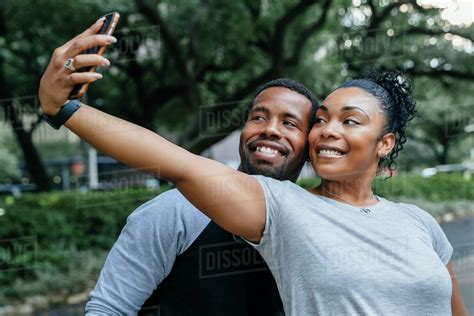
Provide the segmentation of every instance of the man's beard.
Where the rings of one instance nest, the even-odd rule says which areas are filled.
[[[284,175],[284,171],[286,167],[286,162],[282,165],[278,167],[274,167],[269,163],[260,161],[257,166],[250,164],[248,160],[247,160],[242,162],[242,164],[246,167],[244,167],[248,174],[253,175],[261,175],[273,178],[279,180],[283,180]]]

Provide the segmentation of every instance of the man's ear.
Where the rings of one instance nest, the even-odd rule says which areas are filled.
[[[394,133],[386,133],[380,140],[378,145],[377,152],[378,157],[382,157],[384,158],[388,156],[389,154],[393,149],[396,143],[396,137]]]

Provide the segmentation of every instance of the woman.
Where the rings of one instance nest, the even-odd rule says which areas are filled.
[[[224,229],[243,237],[257,248],[267,262],[276,279],[287,315],[328,314],[445,314],[465,312],[449,259],[453,249],[432,216],[412,205],[394,203],[372,195],[371,184],[380,162],[391,167],[405,140],[405,127],[415,112],[409,83],[399,73],[386,73],[347,83],[329,95],[316,115],[316,123],[309,135],[309,152],[313,167],[323,180],[321,185],[308,192],[289,182],[281,182],[263,177],[246,175],[213,161],[190,153],[147,130],[94,109],[84,104],[67,120],[66,126],[101,151],[118,159],[131,166],[143,169],[172,182],[196,206]],[[83,50],[96,45],[108,45],[114,41],[111,37],[95,35],[102,23],[98,22],[83,33],[56,50],[41,82],[39,96],[44,114],[57,117],[74,84],[96,81],[99,77],[92,73],[77,73],[65,64],[71,57],[75,68],[91,65],[108,65],[102,56],[94,55],[79,55]],[[249,148],[260,152],[262,159],[284,157],[285,151],[271,143]],[[281,126],[276,126],[269,138],[278,139],[281,128],[299,128],[299,122],[290,118]],[[256,124],[267,119],[265,112],[256,110],[251,113],[247,124]]]

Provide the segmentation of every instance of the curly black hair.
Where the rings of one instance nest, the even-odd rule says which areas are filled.
[[[386,117],[385,124],[380,137],[389,132],[394,133],[396,138],[396,144],[388,156],[379,160],[379,168],[386,167],[391,171],[395,170],[397,167],[395,160],[398,156],[399,151],[403,149],[403,145],[407,141],[406,134],[406,129],[409,121],[413,119],[417,112],[415,108],[416,104],[412,96],[412,85],[408,77],[403,73],[399,71],[392,71],[380,72],[372,70],[363,75],[358,79],[352,80],[342,85],[341,88],[348,87],[357,87],[362,89],[376,97],[380,100],[381,107],[384,112]]]
[[[283,87],[291,90],[307,98],[311,103],[310,127],[314,124],[316,115],[315,115],[318,108],[319,104],[316,98],[313,93],[302,84],[292,79],[286,78],[280,78],[268,82],[259,87],[253,99],[252,103],[250,107],[252,107],[255,100],[258,95],[263,91],[269,88],[274,87]]]

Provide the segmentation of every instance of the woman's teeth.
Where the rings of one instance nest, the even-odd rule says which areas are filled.
[[[318,154],[320,154],[326,156],[333,156],[335,157],[344,155],[343,154],[343,153],[338,151],[326,149],[320,149],[319,151],[318,149]]]
[[[256,150],[257,151],[267,154],[271,154],[273,155],[278,153],[278,151],[267,147],[257,147]]]

